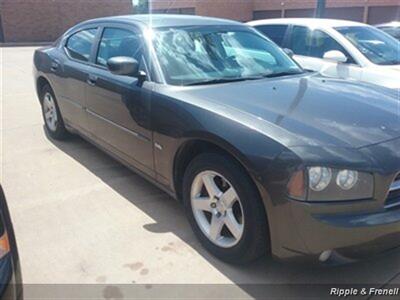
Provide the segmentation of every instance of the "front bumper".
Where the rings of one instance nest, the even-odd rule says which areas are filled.
[[[400,171],[400,138],[383,143],[357,150],[375,162],[374,177],[375,182],[373,199],[367,200],[326,202],[306,202],[289,199],[283,199],[279,201],[280,205],[275,205],[271,207],[273,211],[270,221],[272,228],[271,232],[272,254],[280,259],[329,263],[333,260],[344,262],[368,258],[400,247],[400,206],[388,207],[386,203],[389,187]],[[400,197],[396,200],[400,205]]]
[[[333,259],[339,262],[363,259],[400,247],[400,208],[388,209],[384,209],[373,212],[356,212],[334,213],[321,212],[327,209],[332,210],[332,207],[328,207],[321,208],[320,206],[324,204],[318,204],[316,208],[314,204],[291,202],[290,207],[298,234],[300,235],[306,249],[305,258],[319,261],[322,263],[329,262]],[[293,250],[297,252],[292,257],[298,256],[298,252],[294,249],[287,248],[288,251]],[[352,204],[353,207],[362,203]],[[325,204],[329,206],[333,204]]]
[[[372,257],[395,249],[400,248],[400,206],[389,209],[367,209],[376,205],[376,200],[355,201],[345,204],[332,203],[328,204],[314,204],[291,200],[279,208],[279,226],[275,227],[271,232],[272,255],[279,260],[299,263],[316,264],[342,264]]]

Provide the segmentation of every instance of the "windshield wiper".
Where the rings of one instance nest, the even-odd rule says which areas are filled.
[[[262,75],[263,77],[268,78],[284,76],[291,75],[295,75],[305,73],[302,71],[281,71],[283,72],[279,72],[267,74]]]
[[[261,77],[237,77],[235,78],[218,78],[207,80],[200,81],[187,84],[185,85],[187,86],[204,85],[211,84],[215,84],[232,82],[250,80],[263,78]]]
[[[304,71],[285,71],[283,72],[272,73],[266,74],[257,74],[256,76],[242,77],[228,78],[230,77],[224,78],[218,78],[201,81],[186,84],[186,86],[204,85],[211,84],[215,84],[233,82],[239,81],[254,80],[265,78],[277,77],[282,76],[300,74],[304,73]]]

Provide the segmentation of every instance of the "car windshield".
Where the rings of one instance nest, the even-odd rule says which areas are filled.
[[[153,45],[167,83],[173,85],[183,85],[212,84],[233,81],[258,79],[268,77],[281,76],[290,74],[303,73],[302,69],[294,62],[279,48],[275,44],[254,31],[241,26],[192,26],[190,27],[162,28],[154,31],[152,35]]]
[[[376,28],[364,26],[351,26],[347,27],[341,27],[335,28],[338,32],[345,36],[364,56],[372,62],[379,65],[391,65],[400,64],[400,42],[391,36]]]

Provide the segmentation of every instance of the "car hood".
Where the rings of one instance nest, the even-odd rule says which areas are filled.
[[[313,146],[333,146],[357,148],[386,141],[400,136],[400,104],[399,97],[395,91],[389,89],[367,84],[347,82],[339,79],[330,79],[314,74],[301,75],[276,78],[192,87],[184,87],[173,92],[174,97],[191,102],[251,127],[282,143],[287,147],[308,145]]]

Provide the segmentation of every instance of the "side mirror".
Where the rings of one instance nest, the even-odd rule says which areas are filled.
[[[294,56],[294,52],[290,49],[288,48],[284,48],[283,50],[289,57],[293,57]]]
[[[108,60],[107,63],[108,70],[112,73],[118,75],[123,75],[127,76],[138,77],[139,73],[139,64],[137,60],[133,58],[129,57],[121,56],[117,56],[119,57],[113,57]]]
[[[344,63],[347,61],[347,57],[340,51],[336,50],[332,50],[325,53],[324,52],[323,59],[324,59],[335,62],[340,63]]]

